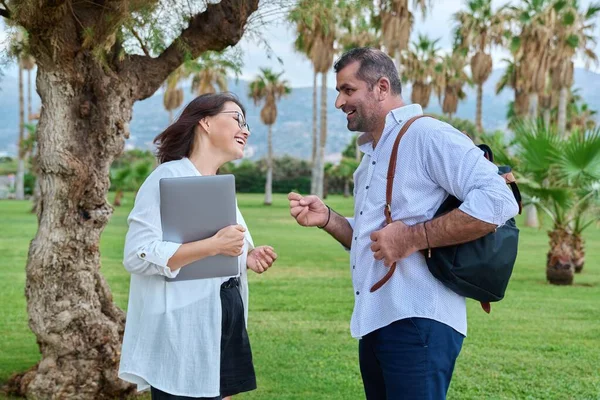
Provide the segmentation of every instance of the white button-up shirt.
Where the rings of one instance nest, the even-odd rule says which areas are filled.
[[[128,218],[129,229],[125,241],[124,266],[131,274],[129,302],[119,370],[119,378],[137,384],[139,392],[152,386],[173,395],[193,397],[215,397],[220,395],[220,364],[221,318],[220,286],[224,278],[167,282],[164,277],[175,277],[180,270],[171,271],[166,264],[182,244],[163,241],[161,228],[159,182],[160,178],[194,176],[201,175],[191,161],[186,158],[162,164],[155,169],[140,188],[135,200],[135,205]],[[251,237],[247,229],[243,253],[238,259],[240,268],[240,288],[247,322],[248,288],[246,270],[247,251],[253,246]],[[237,208],[237,223],[246,227],[243,217]]]
[[[389,271],[382,261],[375,260],[372,252],[370,234],[385,227],[384,209],[386,201],[387,172],[393,144],[402,125],[411,117],[423,114],[420,105],[409,105],[393,110],[387,116],[382,136],[374,149],[371,135],[365,133],[358,138],[364,156],[354,175],[355,217],[348,219],[353,228],[350,265],[355,296],[355,305],[351,320],[351,335],[358,338],[398,320],[411,317],[429,318],[448,325],[463,335],[467,333],[467,322],[465,298],[448,289],[429,272],[423,255],[419,251],[399,261],[391,279],[376,292],[370,293],[369,289]],[[392,198],[392,219],[413,225],[430,220],[449,193],[463,201],[460,210],[480,220],[500,226],[518,213],[518,207],[513,195],[495,165],[484,158],[483,153],[468,137],[448,124],[431,118],[423,118],[414,122],[400,142]]]

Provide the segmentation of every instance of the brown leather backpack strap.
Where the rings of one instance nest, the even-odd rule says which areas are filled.
[[[421,115],[410,118],[401,128],[395,140],[390,157],[387,176],[386,195],[386,203],[384,213],[386,220],[386,225],[392,223],[391,209],[393,185],[396,169],[398,147],[401,139],[414,121],[423,117],[428,117],[428,115]],[[369,292],[374,292],[384,285],[391,277],[395,271],[396,263],[394,262],[386,274],[382,279],[372,286]]]

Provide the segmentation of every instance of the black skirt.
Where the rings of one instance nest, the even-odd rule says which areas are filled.
[[[220,396],[212,398],[202,398],[208,400],[221,400],[222,398],[253,390],[257,388],[250,344],[245,324],[243,303],[241,297],[238,278],[232,278],[221,285],[220,295],[222,308],[222,326],[220,372]],[[175,400],[200,399],[189,397],[172,395],[151,387],[151,394],[152,400]]]

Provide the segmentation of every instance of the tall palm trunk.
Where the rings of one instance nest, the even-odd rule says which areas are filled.
[[[265,188],[265,196],[264,205],[272,205],[272,185],[273,165],[272,142],[272,125],[268,125],[268,142],[267,165],[267,170]]]
[[[563,228],[554,227],[552,231],[548,233],[550,240],[550,249],[547,256],[547,262],[546,275],[549,283],[557,285],[571,285],[573,281],[575,270],[573,262],[573,252],[571,235]]]
[[[27,69],[28,85],[27,106],[28,110],[27,119],[28,120],[26,121],[31,122],[32,110],[32,100],[31,79],[31,69]]]
[[[538,109],[539,97],[538,93],[530,93],[529,96],[529,101],[528,116],[531,120],[535,122],[537,120],[538,114]]]
[[[312,129],[313,127],[312,136],[312,156],[311,160],[312,166],[311,189],[310,188],[311,195],[316,193],[317,176],[316,175],[318,160],[318,134],[319,136],[317,125],[317,89],[318,85],[317,80],[318,74],[315,69],[313,77],[313,122]]]
[[[551,111],[549,108],[545,108],[543,111],[543,117],[544,125],[546,129],[550,129],[551,123]]]
[[[16,181],[16,200],[24,200],[24,192],[25,156],[23,149],[24,136],[25,130],[25,121],[24,114],[25,110],[24,103],[23,74],[23,69],[19,62],[18,73],[19,119],[18,151],[18,163]]]
[[[173,112],[172,110],[168,110],[169,116],[169,123],[170,125],[173,121]]]
[[[319,151],[317,159],[316,180],[315,194],[320,197],[323,198],[324,180],[324,165],[325,151],[327,136],[327,88],[326,84],[327,76],[327,72],[322,73],[320,115],[320,126]]]
[[[476,112],[476,125],[477,133],[481,133],[483,132],[482,121],[482,108],[483,88],[483,84],[478,84],[477,87],[477,91]]]
[[[561,87],[559,92],[558,115],[558,130],[559,134],[563,136],[567,134],[566,129],[566,120],[568,97],[569,93],[567,87]]]

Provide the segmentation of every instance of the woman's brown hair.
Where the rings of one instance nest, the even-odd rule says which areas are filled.
[[[216,94],[204,94],[196,98],[189,103],[178,118],[174,122],[155,138],[153,142],[157,147],[157,156],[159,163],[163,163],[184,158],[190,156],[195,140],[195,129],[199,121],[206,117],[216,115],[223,110],[225,103],[232,102],[238,105],[245,117],[245,109],[235,94],[229,93],[218,93]]]

